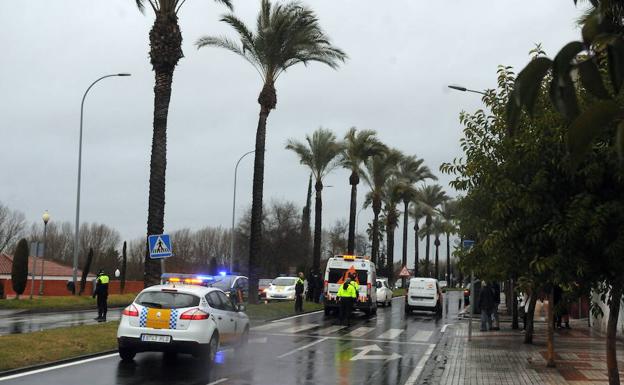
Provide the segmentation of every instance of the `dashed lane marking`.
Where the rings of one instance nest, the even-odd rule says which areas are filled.
[[[374,327],[360,327],[356,329],[347,334],[346,335],[350,337],[361,337],[369,333],[375,329]]]
[[[215,381],[207,384],[208,385],[216,385],[224,382],[228,380],[228,378],[222,378],[220,379]]]
[[[265,330],[276,329],[281,327],[285,327],[291,324],[284,322],[271,322],[273,323],[268,323],[263,325],[257,326],[251,328],[252,331],[261,331]]]
[[[329,338],[322,338],[318,340],[309,344],[305,345],[293,350],[283,354],[277,357],[279,359],[286,357],[299,351],[304,350],[310,347],[323,342],[324,341],[328,339]]]
[[[316,328],[320,326],[319,324],[305,323],[306,324],[302,324],[292,327],[283,330],[284,333],[297,333],[311,329]]]
[[[338,325],[334,325],[319,330],[317,334],[321,335],[325,335],[334,333],[343,329],[347,327],[346,326]]]

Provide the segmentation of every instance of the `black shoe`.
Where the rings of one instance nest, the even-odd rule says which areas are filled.
[[[94,320],[99,321],[103,318],[101,316],[97,316],[99,317],[94,318]]]
[[[97,321],[100,322],[106,322],[106,318],[101,318]]]

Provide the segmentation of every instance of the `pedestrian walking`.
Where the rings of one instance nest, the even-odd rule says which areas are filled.
[[[92,297],[97,299],[98,317],[94,319],[100,322],[106,322],[107,309],[108,289],[110,280],[109,275],[105,274],[104,270],[100,269],[97,276],[95,290]]]
[[[493,282],[491,285],[491,289],[493,293],[494,305],[492,309],[492,330],[500,330],[499,323],[499,317],[498,308],[500,304],[500,286],[498,282]]]
[[[304,283],[304,276],[303,272],[299,272],[299,276],[295,285],[295,311],[298,312],[303,312],[303,305]]]
[[[347,326],[350,326],[351,322],[350,320],[352,311],[353,303],[357,295],[354,287],[351,283],[351,279],[347,278],[344,283],[340,286],[337,294],[340,305],[340,324],[344,325],[346,320]]]
[[[494,306],[494,295],[493,291],[489,285],[483,280],[482,283],[479,298],[479,306],[481,313],[481,331],[486,331],[491,330],[492,326],[492,310]]]

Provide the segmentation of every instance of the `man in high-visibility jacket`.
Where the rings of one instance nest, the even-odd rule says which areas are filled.
[[[93,294],[93,298],[97,297],[98,317],[94,319],[100,322],[106,322],[107,307],[108,289],[110,279],[108,275],[105,274],[103,270],[100,270],[97,277],[95,290]]]
[[[295,311],[298,312],[303,312],[303,295],[305,287],[304,282],[304,276],[303,272],[300,272],[295,285]]]
[[[340,302],[340,321],[341,325],[344,325],[346,319],[348,327],[350,325],[350,319],[353,303],[356,299],[357,295],[355,288],[351,283],[350,277],[339,287],[337,295]]]

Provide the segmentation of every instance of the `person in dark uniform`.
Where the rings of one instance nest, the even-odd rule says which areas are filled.
[[[304,276],[303,272],[299,272],[299,277],[295,285],[295,311],[298,312],[302,312],[303,310],[303,303],[304,281]]]
[[[108,289],[110,279],[108,275],[105,274],[104,270],[100,269],[96,281],[96,285],[95,290],[93,294],[93,298],[97,297],[98,317],[94,319],[100,322],[106,322],[107,307]]]

